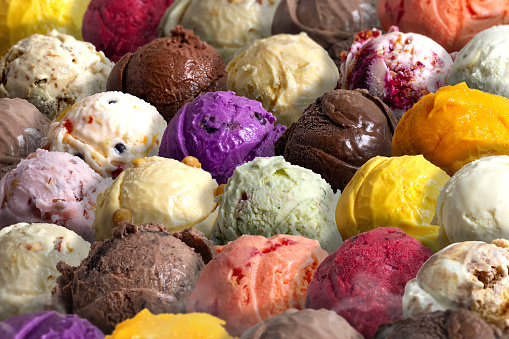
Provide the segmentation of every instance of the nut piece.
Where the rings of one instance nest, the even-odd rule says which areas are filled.
[[[144,158],[135,158],[137,159],[133,159],[132,162],[133,166],[137,166],[141,164],[141,163],[148,162],[148,159]]]
[[[123,221],[127,221],[131,223],[132,223],[132,215],[130,211],[126,209],[122,208],[120,208],[115,211],[113,215],[113,220],[114,224],[118,226],[119,223]]]
[[[182,161],[183,164],[187,165],[192,167],[201,168],[201,164],[198,159],[192,156],[186,156]]]
[[[224,194],[225,186],[225,184],[222,184],[218,186],[214,191],[214,197],[216,197],[222,194]]]

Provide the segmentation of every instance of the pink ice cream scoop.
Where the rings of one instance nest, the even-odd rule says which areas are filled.
[[[157,28],[160,20],[167,9],[175,0],[92,0],[89,5],[83,17],[82,32],[84,40],[93,44],[97,50],[102,51],[111,61],[116,62],[125,54],[129,52],[133,52],[138,48],[157,38],[158,34]]]
[[[270,238],[259,236],[244,235],[224,246],[217,246],[219,255],[207,264],[202,273],[194,291],[191,295],[187,307],[187,312],[205,312],[218,317],[226,321],[226,328],[230,335],[239,336],[248,328],[272,316],[280,313],[290,308],[304,309],[306,290],[315,270],[328,254],[321,248],[317,240],[308,239],[300,236],[284,235],[276,235]]]
[[[38,149],[37,151],[29,155],[26,160],[22,160],[18,166],[3,177],[0,181],[0,229],[19,222],[38,223],[52,223],[66,227],[75,232],[91,243],[95,240],[95,233],[91,226],[95,217],[94,211],[97,194],[102,191],[113,181],[109,178],[105,180],[80,158],[63,152],[54,152]]]
[[[383,34],[379,30],[363,31],[357,34],[351,47],[348,51],[341,54],[340,77],[340,88],[347,89],[365,88],[373,95],[378,97],[391,108],[399,119],[409,109],[423,96],[438,89],[447,84],[447,78],[453,62],[452,58],[443,47],[431,39],[420,34],[408,33],[401,33],[398,28],[393,26],[389,30],[387,34]]]

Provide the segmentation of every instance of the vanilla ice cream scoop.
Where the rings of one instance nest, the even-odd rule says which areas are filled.
[[[430,92],[434,92],[445,85],[453,62],[451,57],[444,48],[431,39],[423,35],[411,33],[402,33],[395,27],[391,27],[386,35],[377,30],[363,31],[357,34],[349,51],[342,56],[340,85],[344,89],[365,88],[373,95],[378,97],[392,109],[400,119],[405,111],[409,109],[422,97]]]
[[[103,92],[88,97],[75,104],[63,112],[50,126],[47,138],[48,148],[53,151],[66,152],[81,158],[103,177],[116,177],[125,169],[130,166],[131,161],[137,158],[158,155],[160,142],[167,125],[164,119],[153,106],[143,100],[131,95],[120,92]]]
[[[106,90],[106,83],[113,64],[104,56],[103,52],[97,52],[92,44],[77,40],[73,37],[53,30],[45,35],[35,34],[18,42],[16,45],[12,46],[0,61],[0,73],[2,80],[0,87],[0,97],[22,98],[27,100],[39,109],[39,111],[51,120],[55,118],[66,108],[78,101],[90,95]]]
[[[464,166],[457,172],[450,179],[443,187],[438,195],[436,212],[432,224],[440,226],[440,244],[442,248],[452,243],[470,240],[475,240],[489,242],[498,238],[509,239],[509,210],[507,206],[509,195],[507,189],[509,185],[509,156],[501,155],[481,158]]]
[[[475,312],[488,322],[496,325],[505,331],[509,330],[509,276],[508,272],[509,262],[509,241],[502,239],[496,239],[491,244],[475,241],[469,241],[453,244],[438,252],[427,260],[417,273],[416,278],[409,281],[406,286],[403,298],[403,313],[405,317],[416,317],[425,313],[440,310],[464,308]]]

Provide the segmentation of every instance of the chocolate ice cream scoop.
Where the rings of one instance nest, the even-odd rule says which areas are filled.
[[[335,190],[344,188],[360,166],[375,156],[390,156],[390,151],[392,136],[396,127],[397,120],[392,110],[377,98],[369,94],[367,90],[334,90],[326,93],[307,108],[297,122],[292,125],[276,143],[276,155],[283,155],[286,161],[309,169],[321,175]]]
[[[222,58],[217,51],[194,35],[193,30],[186,30],[178,25],[170,37],[157,39],[139,48],[133,53],[127,53],[121,58],[112,70],[108,79],[107,86],[107,91],[120,91],[134,95],[148,102],[156,107],[159,112],[168,122],[186,102],[191,101],[201,93],[226,90],[226,66]]]
[[[178,313],[185,312],[187,301],[197,282],[206,261],[207,262],[216,255],[211,242],[197,230],[185,230],[174,235],[170,234],[161,223],[148,223],[139,227],[124,220],[114,229],[112,238],[94,244],[89,254],[78,267],[72,267],[61,262],[56,267],[62,274],[57,280],[57,285],[53,291],[52,299],[56,306],[67,313],[73,313],[87,319],[105,333],[111,333],[117,324],[132,317],[145,308],[155,314],[164,313]]]
[[[22,159],[27,157],[30,153],[35,152],[37,148],[40,148],[44,138],[48,132],[50,121],[33,105],[26,100],[17,98],[13,99],[3,98],[0,101],[0,178],[10,170],[14,168]]]
[[[424,314],[416,318],[408,318],[384,324],[379,327],[373,338],[378,339],[443,339],[474,339],[478,338],[489,339],[502,338],[502,331],[494,325],[486,323],[483,319],[474,313],[464,309],[456,309],[458,310],[437,311]]]

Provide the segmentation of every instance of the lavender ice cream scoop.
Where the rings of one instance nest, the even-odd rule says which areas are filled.
[[[394,111],[398,119],[422,97],[431,92],[435,92],[441,87],[447,84],[447,78],[452,66],[453,60],[446,50],[430,38],[419,34],[399,32],[398,28],[394,26],[389,29],[387,35],[376,29],[361,32],[356,35],[353,43],[347,53],[343,52],[340,56],[342,60],[340,68],[340,88],[349,89],[363,88],[368,90],[370,94],[378,97]]]
[[[234,91],[226,92],[213,92],[202,94],[192,102],[188,103],[172,118],[163,136],[159,151],[160,156],[171,158],[181,161],[187,156],[195,156],[200,162],[203,169],[211,173],[212,177],[220,184],[226,183],[236,167],[257,157],[267,157],[274,156],[274,144],[287,128],[283,125],[275,125],[276,118],[262,107],[260,102],[235,95]]]
[[[103,339],[104,335],[99,329],[91,324],[88,320],[80,318],[76,315],[67,315],[61,314],[55,311],[42,311],[23,314],[12,317],[4,321],[0,322],[0,334],[3,339],[27,339],[34,338],[57,339]]]

